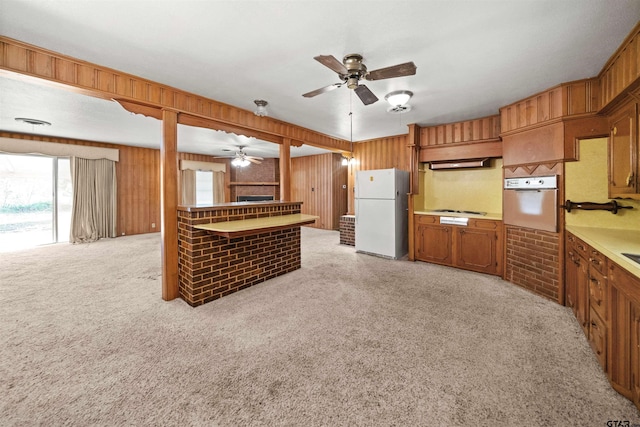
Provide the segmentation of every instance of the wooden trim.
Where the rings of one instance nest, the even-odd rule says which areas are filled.
[[[420,128],[420,147],[427,147],[463,143],[477,143],[487,141],[492,141],[499,138],[501,120],[500,115],[495,115],[486,117],[465,121]]]
[[[178,274],[178,217],[177,213],[178,199],[177,177],[178,173],[177,138],[177,123],[178,113],[170,110],[163,110],[163,138],[160,153],[161,222],[162,256],[162,299],[168,301],[179,297]]]
[[[503,153],[502,140],[493,140],[495,141],[471,143],[449,144],[435,147],[431,146],[421,147],[419,155],[419,161],[423,162],[453,160],[458,160],[482,158],[497,158],[502,157]]]
[[[0,35],[0,73],[7,76],[27,79],[39,84],[51,84],[73,91],[109,100],[116,99],[122,104],[128,102],[154,108],[168,109],[198,117],[204,117],[245,132],[251,131],[288,138],[292,140],[332,150],[349,151],[351,145],[348,141],[335,138],[295,125],[268,117],[258,117],[250,111],[242,109],[139,77],[77,59]]]
[[[287,201],[291,200],[291,173],[292,165],[290,153],[290,148],[291,140],[287,138],[284,138],[282,143],[279,148],[279,177],[281,185],[280,188],[280,200]]]

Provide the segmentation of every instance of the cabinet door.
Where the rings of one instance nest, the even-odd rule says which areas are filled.
[[[573,250],[568,249],[566,253],[565,262],[565,305],[574,309],[574,316],[575,314],[575,306],[577,297],[576,290],[576,286],[579,262],[577,260],[577,256]]]
[[[606,371],[607,366],[606,363],[606,352],[607,350],[606,345],[607,339],[606,324],[594,310],[591,310],[590,315],[589,329],[588,340],[602,368]]]
[[[589,321],[589,273],[588,269],[589,265],[587,261],[582,257],[578,257],[576,288],[576,299],[574,307],[574,312],[576,317],[584,332],[588,337]]]
[[[609,198],[618,197],[638,193],[637,182],[637,158],[636,160],[637,152],[637,130],[635,124],[637,117],[635,104],[631,107],[626,109],[613,119],[611,129],[609,144]]]
[[[458,228],[456,234],[456,248],[455,266],[466,269],[481,272],[492,274],[496,272],[497,265],[496,258],[496,251],[497,235],[495,231],[490,230],[476,229]]]
[[[424,261],[448,265],[452,265],[452,227],[441,225],[426,225],[422,224],[417,226],[416,253],[416,259]]]
[[[630,399],[637,398],[639,377],[639,360],[638,349],[640,329],[639,325],[640,311],[640,302],[638,296],[640,281],[612,262],[608,264],[608,304],[609,324],[608,351],[609,358],[608,367],[609,378],[612,385],[618,392]]]
[[[630,359],[631,369],[631,380],[632,394],[631,398],[637,407],[640,408],[640,305],[636,304],[632,304],[631,309],[631,328],[630,326],[631,341],[630,345],[631,349]]]

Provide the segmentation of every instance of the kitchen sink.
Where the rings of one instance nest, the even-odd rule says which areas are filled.
[[[627,257],[637,263],[640,264],[640,254],[635,254],[623,253],[621,254]]]

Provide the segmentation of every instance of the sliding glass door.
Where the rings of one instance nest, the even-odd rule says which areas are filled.
[[[70,162],[68,158],[31,155],[0,154],[0,251],[6,251],[44,244],[68,241],[71,216],[72,192],[70,170]]]

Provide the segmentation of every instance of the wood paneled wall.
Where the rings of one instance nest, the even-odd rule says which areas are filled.
[[[500,115],[491,116],[472,120],[434,126],[424,127],[420,128],[420,147],[445,145],[446,144],[472,142],[478,142],[497,139],[500,133]]]
[[[394,168],[410,171],[410,156],[411,152],[407,145],[407,135],[399,135],[397,136],[387,137],[369,140],[360,142],[354,145],[354,156],[356,159],[356,170],[368,170]]]
[[[609,104],[615,104],[614,101],[624,95],[628,88],[639,85],[640,83],[640,21],[616,51],[607,62],[598,76],[599,81],[600,96],[601,106],[609,110],[610,108]]]
[[[291,195],[292,201],[302,201],[302,213],[316,215],[320,217],[312,227],[334,230],[339,230],[340,217],[347,212],[347,188],[343,188],[347,183],[347,167],[342,165],[342,155],[333,153],[319,155],[291,158]]]
[[[411,158],[412,152],[408,145],[408,135],[393,136],[375,139],[360,142],[354,145],[354,156],[356,160],[355,164],[348,167],[348,194],[348,214],[355,214],[354,190],[355,182],[355,173],[359,170],[370,170],[396,168],[402,170],[411,171]]]
[[[599,82],[597,78],[592,78],[573,82],[565,83],[501,108],[500,113],[501,135],[547,124],[551,122],[560,120],[564,117],[572,117],[586,115],[595,115],[599,109],[598,95],[599,91]]]
[[[116,166],[118,192],[117,201],[117,235],[123,235],[139,234],[160,231],[160,150],[121,145],[54,137],[47,137],[16,133],[0,132],[0,137],[41,141],[67,144],[114,148],[119,150],[119,161]],[[222,162],[218,159],[214,159],[210,156],[186,153],[178,153],[178,159],[212,162]],[[229,175],[227,172],[225,179],[226,197],[228,201]],[[227,160],[221,161],[228,164]]]

